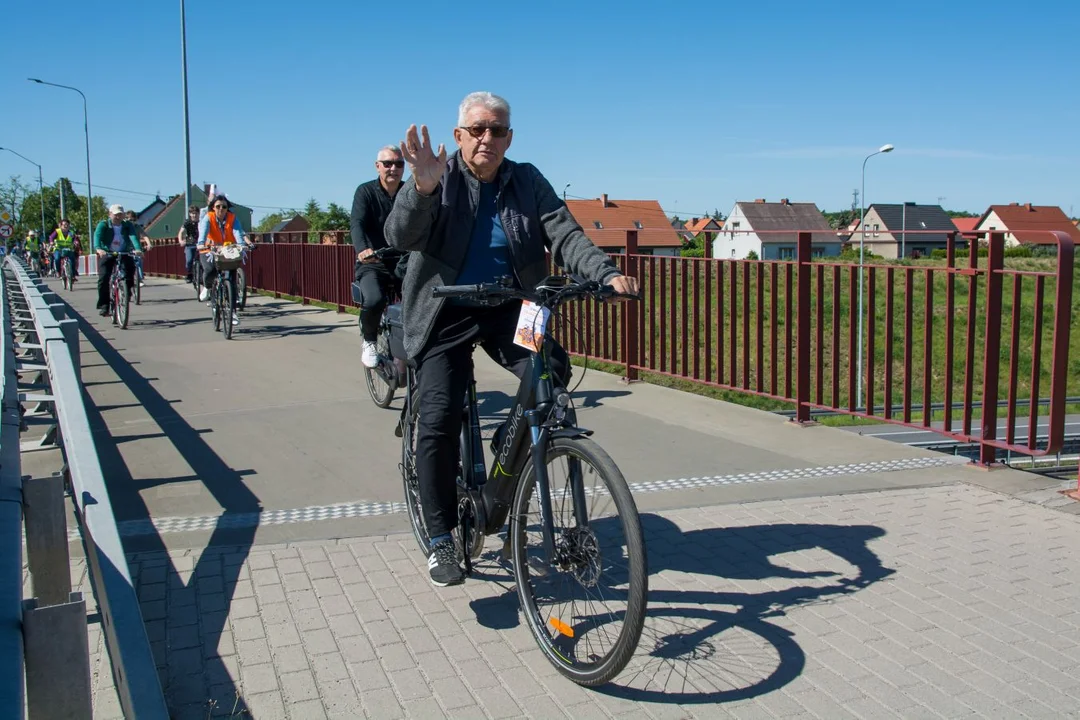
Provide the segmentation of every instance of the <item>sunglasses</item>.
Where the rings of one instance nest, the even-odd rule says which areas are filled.
[[[218,204],[214,206],[215,211],[216,210],[220,209],[224,210],[228,210],[228,205]]]
[[[498,126],[481,126],[479,125],[459,128],[468,132],[470,136],[476,139],[481,139],[487,131],[491,131],[493,138],[505,138],[510,131],[510,127]]]
[[[405,164],[403,160],[379,160],[378,162],[385,168],[389,168],[393,167],[398,168],[403,168]]]

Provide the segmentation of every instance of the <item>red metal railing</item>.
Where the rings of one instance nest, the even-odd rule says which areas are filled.
[[[304,304],[314,301],[335,305],[340,312],[346,307],[355,307],[350,293],[356,252],[351,245],[329,245],[267,242],[257,244],[256,249],[249,254],[245,268],[249,287],[273,293],[276,297],[286,295],[298,298]],[[183,249],[174,241],[152,241],[153,248],[145,255],[144,269],[148,274],[172,277],[183,277],[185,273]]]
[[[578,303],[568,307],[556,321],[556,333],[569,352],[620,365],[631,382],[644,372],[795,404],[797,422],[809,423],[812,410],[824,410],[926,429],[959,441],[980,443],[980,463],[993,464],[998,449],[1040,455],[1056,453],[1063,444],[1074,267],[1074,242],[1064,233],[1052,233],[1057,260],[1053,271],[1005,268],[1005,235],[981,233],[987,253],[969,252],[966,264],[958,265],[958,234],[948,233],[945,265],[862,265],[864,374],[857,377],[859,264],[815,259],[813,234],[800,231],[792,260],[720,260],[639,254],[636,231],[627,231],[626,253],[612,256],[623,272],[640,281],[644,301],[627,303]],[[340,310],[353,305],[350,291],[355,255],[351,245],[263,242],[249,257],[248,280],[252,288],[335,305]],[[179,277],[184,273],[182,250],[172,240],[146,254],[147,273]],[[1031,400],[1026,438],[1017,433],[1018,399]],[[1042,399],[1049,399],[1047,441],[1040,442],[1039,407]],[[996,409],[1001,398],[1005,401],[1005,438],[998,438]],[[941,402],[943,419],[936,421],[930,408]],[[981,403],[982,418],[975,430],[973,409]],[[961,418],[955,418],[952,405],[962,401]],[[856,407],[860,381],[865,407]]]

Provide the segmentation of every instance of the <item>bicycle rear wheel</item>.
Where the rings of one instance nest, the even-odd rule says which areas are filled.
[[[397,385],[396,371],[393,366],[393,359],[391,355],[388,338],[384,331],[380,333],[376,341],[378,357],[378,365],[374,368],[364,368],[367,388],[375,404],[381,408],[386,408],[392,402]]]
[[[246,307],[246,302],[248,295],[248,289],[245,270],[242,267],[237,269],[237,308],[243,311]]]
[[[646,550],[636,505],[620,470],[602,448],[586,438],[561,438],[549,441],[547,460],[556,556],[554,565],[545,561],[542,525],[531,460],[527,462],[515,493],[510,522],[511,553],[519,598],[530,630],[547,659],[567,678],[584,686],[602,685],[620,673],[635,652],[643,627],[648,590]],[[583,490],[575,503],[573,486],[579,479]],[[575,518],[584,515],[584,524]]]

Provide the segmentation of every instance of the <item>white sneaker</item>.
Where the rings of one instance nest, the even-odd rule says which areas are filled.
[[[209,290],[205,287],[201,287],[199,297],[200,301],[207,301],[209,297]]]
[[[240,321],[238,315],[234,312],[232,316],[232,323],[234,326],[240,324]]]
[[[361,360],[363,365],[368,368],[374,368],[378,366],[378,354],[376,344],[374,341],[367,341],[363,341]]]

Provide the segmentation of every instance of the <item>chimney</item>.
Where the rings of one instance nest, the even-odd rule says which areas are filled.
[[[607,208],[608,206],[608,196],[605,192],[604,194],[602,194],[600,199],[602,208]]]
[[[763,204],[767,201],[763,198],[758,198],[753,201],[757,204]]]
[[[780,202],[783,205],[789,205],[789,199],[787,198],[782,198]]]
[[[210,184],[208,183],[204,183],[203,187],[203,191],[208,197],[210,190]]]
[[[695,225],[699,222],[700,218],[696,217],[693,217],[691,221],[691,226]]]
[[[1025,204],[1025,209],[1030,212],[1033,211],[1032,205],[1030,202],[1026,203]]]
[[[1010,207],[1015,207],[1019,206],[1019,203],[1015,202],[1011,202],[1013,203],[1010,203]]]

